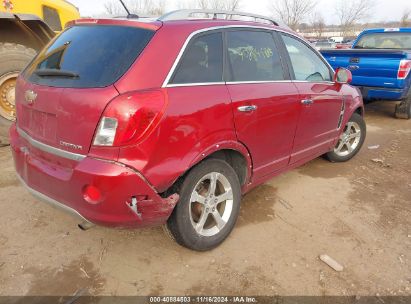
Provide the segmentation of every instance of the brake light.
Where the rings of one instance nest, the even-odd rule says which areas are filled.
[[[91,204],[98,204],[102,199],[102,195],[100,191],[97,187],[91,185],[87,185],[83,187],[83,196],[84,200]]]
[[[408,76],[410,72],[411,68],[411,60],[401,60],[399,67],[398,74],[397,78],[400,79],[406,79]]]
[[[93,145],[98,146],[122,146],[136,143],[151,132],[157,125],[161,119],[166,105],[166,97],[163,91],[159,90],[145,91],[122,95],[111,101],[105,110],[99,124],[94,140]]]

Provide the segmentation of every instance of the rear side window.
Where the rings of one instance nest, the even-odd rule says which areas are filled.
[[[318,54],[317,54],[310,48],[307,45],[300,41],[287,35],[282,35],[282,37],[289,55],[291,62],[292,67],[295,75],[295,80],[304,81],[314,82],[331,81],[331,71]]]
[[[223,50],[222,33],[213,33],[211,34],[202,35],[194,39],[187,48],[174,75],[171,80],[170,84],[206,83],[223,82]]]
[[[50,27],[53,31],[61,31],[62,29],[62,27],[60,17],[57,11],[57,10],[54,9],[46,6],[43,6],[43,16],[44,20]]]
[[[140,28],[120,26],[85,25],[83,26],[76,26],[66,30],[50,45],[37,56],[25,73],[29,80],[37,84],[60,87],[84,88],[91,87],[105,87],[112,84],[120,78],[130,67],[154,35],[154,31]],[[70,77],[70,73],[77,76]]]
[[[227,33],[228,54],[229,68],[231,76],[229,81],[267,81],[284,80],[284,75],[281,62],[280,57],[275,44],[274,39],[271,33],[259,31],[231,31]]]

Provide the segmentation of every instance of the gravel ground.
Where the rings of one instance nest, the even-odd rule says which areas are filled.
[[[231,236],[219,247],[209,252],[199,253],[182,248],[167,238],[160,227],[142,230],[114,230],[98,227],[85,232],[78,229],[76,220],[32,198],[19,184],[15,176],[9,148],[0,148],[0,160],[2,164],[0,179],[0,295],[71,295],[80,291],[95,295],[357,295],[411,295],[411,122],[392,118],[394,103],[374,103],[367,106],[366,120],[368,127],[368,136],[361,152],[351,162],[340,164],[330,163],[321,158],[273,179],[249,193],[243,199],[240,218]],[[342,273],[335,271],[318,259],[320,254],[327,254],[344,266]],[[367,148],[379,144],[377,149]]]

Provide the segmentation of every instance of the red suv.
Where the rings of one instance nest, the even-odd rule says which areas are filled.
[[[349,71],[340,69],[335,73],[320,54],[298,35],[274,22],[269,25],[263,17],[255,17],[255,21],[237,21],[232,13],[227,19],[188,19],[181,10],[154,21],[123,19],[84,19],[73,22],[38,55],[19,77],[16,92],[17,122],[10,129],[11,144],[18,177],[32,194],[78,216],[85,222],[81,226],[86,229],[92,223],[106,226],[133,228],[164,224],[178,243],[195,250],[208,250],[220,244],[230,233],[237,219],[242,194],[280,173],[303,164],[322,155],[335,162],[348,160],[358,152],[364,141],[366,129],[363,119],[363,102],[359,92],[347,84],[351,80]]]

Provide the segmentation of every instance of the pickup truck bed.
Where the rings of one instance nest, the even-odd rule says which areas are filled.
[[[398,50],[364,49],[343,49],[339,50],[326,50],[320,51],[333,68],[343,67],[349,69],[353,75],[352,85],[359,87],[362,92],[365,99],[371,100],[375,99],[394,100],[400,100],[406,97],[410,86],[410,77],[403,79],[398,79],[398,73],[401,60],[411,59],[411,51]]]

